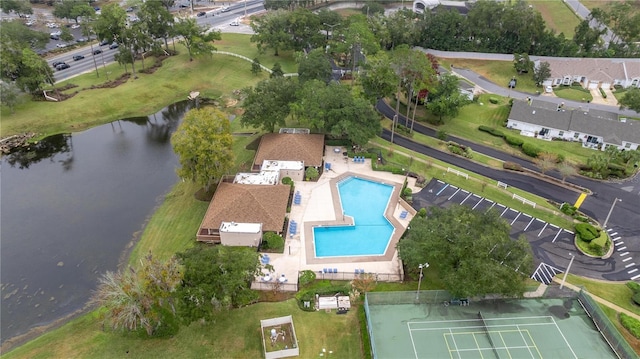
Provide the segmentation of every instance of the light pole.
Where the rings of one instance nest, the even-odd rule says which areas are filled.
[[[333,32],[333,28],[339,24],[333,24],[333,25],[325,23],[323,23],[323,25],[328,27],[332,30],[330,31]],[[329,38],[329,30],[326,30],[326,39],[328,42]]]
[[[419,264],[419,266],[418,266],[420,270],[419,281],[418,288],[416,294],[416,301],[420,300],[419,299],[419,294],[421,285],[421,281],[423,276],[423,269],[429,267],[429,264],[427,263],[423,263],[425,264]]]
[[[571,257],[571,259],[563,277],[563,279],[560,286],[560,289],[562,289],[564,285],[566,278],[569,272],[571,266],[575,257],[572,253],[569,253],[569,254]]]
[[[615,198],[610,209],[606,218],[603,225],[603,229],[605,229],[607,225],[609,219],[617,202],[621,202],[622,200],[623,199]]]

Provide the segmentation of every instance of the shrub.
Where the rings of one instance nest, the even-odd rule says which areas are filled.
[[[523,145],[524,141],[518,137],[507,135],[504,137],[506,142],[510,145],[519,147]]]
[[[581,239],[584,241],[589,242],[598,237],[599,235],[599,230],[590,224],[588,223],[579,223],[575,225],[575,229],[576,233],[579,237]]]
[[[266,232],[263,236],[262,248],[267,249],[274,250],[280,252],[284,251],[284,245],[285,241],[281,236],[273,232]]]
[[[422,209],[421,207],[417,214],[420,218],[426,218],[427,214],[427,212],[426,208],[423,207]],[[633,283],[635,283],[634,281]]]
[[[436,137],[441,140],[443,141],[447,139],[448,133],[446,131],[442,130],[438,130],[436,134]]]
[[[412,189],[407,187],[403,191],[403,196],[406,197],[411,197],[412,195]]]
[[[494,136],[503,138],[505,137],[504,133],[498,130],[488,126],[487,126],[482,125],[477,128],[481,131],[486,132]]]
[[[572,216],[576,213],[577,209],[576,207],[568,204],[569,203],[564,203],[560,208],[561,212],[562,212],[568,215]]]
[[[522,145],[522,149],[525,154],[531,157],[536,157],[543,151],[537,147],[536,146],[529,143],[525,143]]]
[[[633,302],[637,305],[640,305],[640,292],[636,292],[632,297]]]
[[[622,325],[625,328],[636,338],[640,338],[640,321],[624,313],[620,313],[619,317]]]
[[[503,168],[506,169],[510,170],[519,171],[521,172],[525,170],[523,168],[520,164],[508,161],[503,163]]]
[[[307,180],[315,181],[319,176],[319,174],[318,170],[314,167],[308,167],[305,173]]]
[[[300,287],[304,287],[316,280],[316,275],[314,271],[308,270],[304,270],[299,278],[299,283]]]
[[[601,92],[602,97],[606,99],[607,97],[606,93],[605,92],[602,88],[599,88],[600,94]]]
[[[289,177],[284,177],[281,182],[283,183],[281,184],[288,185],[292,185],[294,184],[293,180]]]
[[[490,99],[489,97],[489,102],[492,104],[498,104],[499,100],[498,102],[498,99],[491,97]]]
[[[636,293],[640,292],[640,283],[635,282],[631,281],[626,283],[626,286],[631,289],[634,293]]]

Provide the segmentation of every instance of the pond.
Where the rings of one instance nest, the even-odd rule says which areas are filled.
[[[24,334],[38,326],[49,324],[82,309],[97,285],[97,278],[107,270],[115,270],[131,241],[141,233],[145,221],[177,179],[175,172],[178,162],[170,143],[170,137],[185,113],[191,107],[191,102],[182,102],[170,106],[151,116],[121,120],[72,135],[66,134],[51,136],[25,150],[2,157],[1,192],[0,242],[1,322],[2,342],[17,335]]]

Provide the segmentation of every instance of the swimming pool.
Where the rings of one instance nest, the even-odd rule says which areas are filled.
[[[348,177],[337,184],[341,203],[345,215],[353,217],[355,226],[329,226],[313,228],[315,252],[316,257],[331,257],[377,255],[384,255],[394,230],[394,226],[384,217],[394,186],[355,177]]]

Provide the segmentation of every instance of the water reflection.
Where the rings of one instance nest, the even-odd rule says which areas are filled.
[[[37,325],[49,323],[83,307],[96,283],[97,278],[103,271],[116,269],[119,258],[134,234],[138,231],[161,197],[176,181],[175,169],[178,161],[170,145],[170,136],[192,104],[186,102],[172,105],[151,116],[120,120],[76,134],[52,136],[24,149],[3,157],[1,189],[0,245],[1,323],[2,342],[16,335],[22,334]]]

